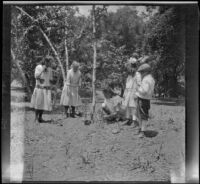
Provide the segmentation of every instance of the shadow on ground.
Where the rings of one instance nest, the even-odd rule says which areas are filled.
[[[39,123],[50,123],[50,124],[54,121],[50,120],[44,120],[41,122]]]
[[[145,138],[146,137],[150,137],[148,138],[156,137],[158,133],[159,132],[151,130],[148,130],[144,131]]]
[[[166,99],[162,98],[158,98],[158,99],[151,100],[153,101],[150,103],[158,105],[175,106],[185,106],[185,99],[174,99],[170,98],[172,99],[168,98]]]

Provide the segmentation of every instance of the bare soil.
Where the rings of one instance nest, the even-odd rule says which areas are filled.
[[[11,115],[11,162],[13,177],[20,170],[13,166],[23,163],[22,176],[21,180],[26,181],[172,181],[173,177],[178,177],[182,180],[184,176],[185,144],[185,105],[176,100],[152,100],[150,109],[151,118],[146,126],[145,138],[139,138],[136,133],[137,129],[132,126],[123,126],[123,122],[115,122],[109,124],[103,121],[98,121],[89,125],[85,125],[82,118],[65,118],[62,107],[58,107],[49,114],[44,114],[44,118],[50,122],[36,124],[34,120],[34,111],[28,108],[29,103],[22,100],[25,94],[23,92],[12,90]],[[101,105],[97,104],[97,111]]]

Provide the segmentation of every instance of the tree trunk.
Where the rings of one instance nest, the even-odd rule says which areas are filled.
[[[67,44],[67,40],[65,38],[65,50],[66,64],[66,75],[69,69],[69,62],[68,51]]]
[[[67,27],[68,23],[66,18],[65,20],[65,43],[64,41],[65,49],[65,57],[66,61],[65,59],[66,63],[66,76],[67,74],[67,73],[69,69],[69,60],[68,51],[67,42],[67,38],[68,32]]]
[[[14,53],[12,49],[11,48],[11,53],[12,59],[16,66],[19,72],[24,83],[24,85],[27,89],[28,93],[28,98],[30,98],[31,94],[32,93],[28,82],[27,81],[26,77],[22,69],[21,70],[21,66],[19,64],[19,60],[17,60]]]
[[[55,95],[53,101],[53,110],[54,108],[55,107],[58,94],[58,90],[55,92]],[[61,75],[60,72],[58,75],[57,73],[57,78],[56,85],[54,85],[58,88],[57,89],[59,89],[59,83]]]
[[[93,31],[93,70],[92,85],[93,93],[92,108],[92,122],[94,122],[95,107],[96,103],[96,91],[95,87],[96,79],[96,34],[95,19],[95,5],[93,5],[92,10],[92,15]]]

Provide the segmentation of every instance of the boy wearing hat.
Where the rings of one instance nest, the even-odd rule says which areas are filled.
[[[70,117],[68,111],[70,105],[72,109],[72,113],[70,115],[71,117],[75,118],[75,107],[79,106],[81,104],[81,100],[79,94],[78,95],[78,90],[81,84],[81,73],[79,69],[79,63],[75,61],[72,63],[72,67],[67,73],[67,78],[64,86],[62,92],[61,97],[60,104],[64,106],[65,108],[66,117]]]
[[[50,61],[52,58],[48,56],[47,56],[44,61],[40,62],[40,64],[36,66],[35,71],[35,75],[36,83],[35,88],[32,95],[31,101],[31,105],[35,110],[35,116],[37,121],[41,123],[41,122],[45,121],[42,118],[43,112],[46,111],[50,111],[52,110],[51,93],[51,85],[53,82],[52,70],[50,66]]]
[[[138,69],[138,71],[141,75],[141,80],[142,78],[141,84],[137,91],[136,90],[136,94],[138,98],[138,109],[139,127],[139,137],[143,137],[144,135],[144,129],[145,121],[148,121],[149,115],[150,103],[150,99],[151,99],[154,92],[155,81],[152,75],[151,74],[151,68],[149,64],[145,63],[146,64],[142,64]]]

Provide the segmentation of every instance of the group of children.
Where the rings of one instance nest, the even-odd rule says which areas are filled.
[[[133,58],[130,58],[127,64],[127,68],[128,76],[126,82],[126,86],[122,100],[114,100],[116,104],[114,105],[116,108],[118,113],[120,113],[120,109],[124,110],[126,118],[128,119],[127,124],[133,123],[135,127],[139,123],[139,136],[143,138],[144,132],[144,125],[147,124],[143,121],[147,121],[149,116],[150,103],[154,90],[155,82],[151,74],[151,69],[150,65],[146,63],[141,64],[138,68],[137,59]],[[38,65],[36,66],[35,73],[36,85],[32,97],[31,102],[32,106],[35,110],[35,117],[38,122],[43,122],[44,120],[42,118],[43,111],[52,111],[51,94],[51,86],[53,83],[52,70],[50,66],[50,58],[47,58]],[[67,73],[67,78],[64,85],[61,96],[60,103],[62,105],[65,107],[65,111],[66,117],[75,117],[75,107],[81,105],[81,100],[79,94],[79,88],[81,85],[81,73],[79,69],[79,62],[73,61],[71,69]],[[103,103],[102,106],[103,110],[108,114],[110,110],[108,103]],[[69,107],[71,107],[71,113],[69,113]]]
[[[39,122],[39,123],[44,122],[43,118],[42,117],[43,111],[51,111],[52,109],[51,91],[51,87],[53,83],[52,70],[50,66],[50,58],[46,57],[44,61],[42,61],[36,66],[35,71],[35,75],[36,83],[31,100],[31,105],[35,110],[35,120]],[[75,61],[74,61],[71,68],[67,73],[67,77],[63,88],[60,101],[60,105],[62,105],[65,107],[65,111],[66,117],[71,117],[75,118],[75,107],[80,105],[81,104],[81,100],[78,92],[81,85],[81,73],[79,69],[79,63]]]
[[[120,112],[124,112],[125,116],[128,120],[125,124],[129,125],[133,123],[134,128],[135,127],[139,124],[138,134],[139,132],[139,137],[143,137],[144,136],[145,124],[149,117],[150,101],[152,97],[154,91],[155,81],[151,73],[151,67],[149,64],[145,63],[141,64],[138,68],[138,63],[136,58],[130,58],[127,64],[126,69],[127,67],[128,76],[126,82],[126,87],[123,96],[122,100],[115,100],[116,105],[114,105],[117,114],[120,114]],[[108,114],[110,114],[111,110],[108,101],[105,101],[102,105],[103,110]]]

